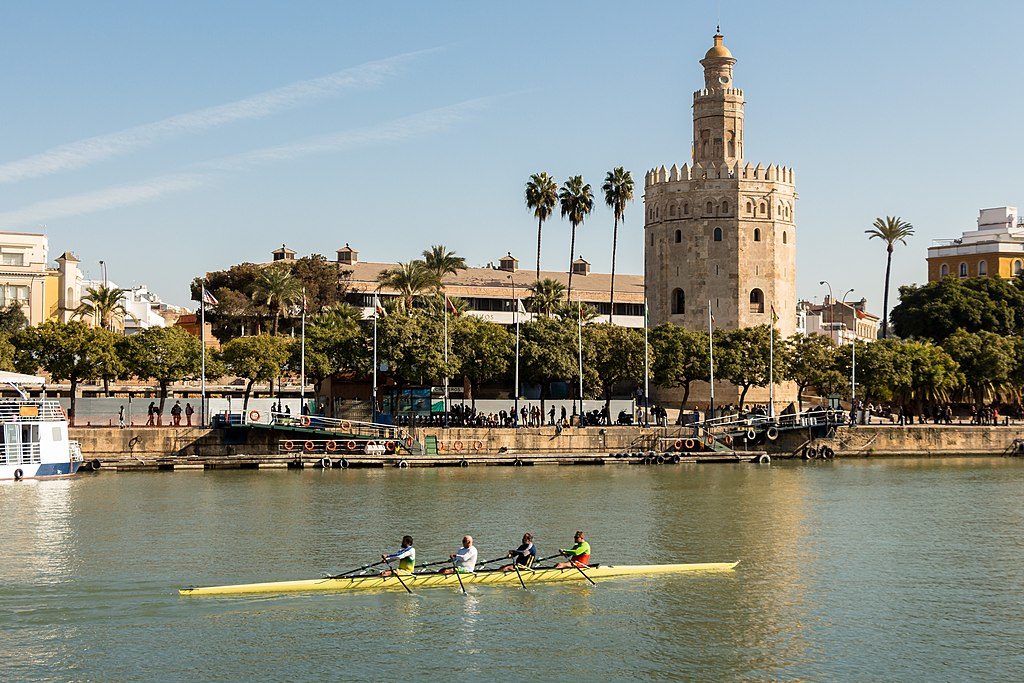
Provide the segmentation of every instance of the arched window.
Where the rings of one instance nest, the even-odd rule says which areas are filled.
[[[685,292],[681,289],[678,288],[672,291],[672,314],[685,314]]]
[[[984,259],[978,262],[978,276],[987,276],[987,263]]]
[[[729,203],[726,201],[722,203],[721,207],[721,211],[723,215],[728,215],[729,209]]]
[[[675,233],[675,243],[681,243],[682,239],[681,238],[681,230],[676,230]]]
[[[764,295],[761,289],[756,288],[751,290],[749,298],[749,311],[752,313],[764,313]]]
[[[670,208],[670,216],[675,216],[676,214],[676,209],[675,205],[671,205]]]
[[[748,201],[746,205],[746,212],[750,215],[753,211],[753,206],[752,202]]]
[[[713,238],[715,242],[721,242],[723,238],[723,233],[722,228],[716,227],[713,234]]]
[[[788,243],[787,232],[783,230],[782,236],[782,240],[783,244],[787,244]]]
[[[657,206],[655,208],[655,218],[660,218],[660,208],[661,207]]]
[[[949,274],[949,269],[948,264],[942,264],[940,267],[940,277],[947,277]]]
[[[1018,259],[1014,261],[1013,266],[1013,274],[1016,276],[1021,274],[1024,270],[1024,261]]]
[[[966,262],[961,262],[959,266],[959,277],[963,278],[968,276],[968,266]]]
[[[684,203],[683,206],[683,214],[687,216],[689,212],[689,208],[688,203]]]
[[[759,228],[755,228],[753,232],[753,241],[758,242],[762,241],[761,240],[761,233]]]
[[[706,205],[706,213],[709,215],[713,214],[714,211],[714,207],[713,202],[708,201]]]
[[[759,212],[762,216],[767,214],[767,208],[765,203],[761,202],[759,206]]]

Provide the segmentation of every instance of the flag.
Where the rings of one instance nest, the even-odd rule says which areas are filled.
[[[454,316],[458,317],[460,313],[451,300],[445,294],[445,301],[446,307],[449,313],[450,313]]]
[[[771,308],[771,316],[772,324],[774,324],[778,322],[779,318],[775,310],[774,305],[772,305]]]
[[[387,312],[382,303],[380,299],[378,294],[375,293],[373,301],[374,309],[374,317],[380,316],[381,317],[387,317]]]
[[[527,312],[525,308],[521,299],[517,299],[517,310],[519,314],[526,314]]]
[[[214,306],[218,304],[218,300],[213,296],[211,292],[204,287],[202,287],[201,299],[202,303],[207,305]]]

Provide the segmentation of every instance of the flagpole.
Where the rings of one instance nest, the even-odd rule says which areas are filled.
[[[519,299],[516,299],[515,306],[515,331],[516,335],[515,344],[515,390],[515,409],[518,416],[519,408],[519,392],[520,370],[520,361],[519,357],[520,349],[520,314],[519,309],[521,305]]]
[[[206,298],[205,281],[201,281],[200,311],[200,328],[201,350],[201,409],[200,424],[205,427],[207,423],[206,406],[206,354],[205,331],[205,312]]]
[[[373,365],[372,386],[371,409],[371,421],[376,422],[378,387],[378,319],[379,311],[378,307],[379,297],[375,295],[374,300],[373,329]]]
[[[709,298],[708,305],[709,345],[709,364],[710,390],[709,413],[706,419],[713,419],[714,415],[714,371],[713,348],[713,317],[711,303]]]
[[[305,383],[305,336],[306,314],[306,290],[303,286],[302,305],[301,334],[300,349],[300,414],[301,412],[301,405],[304,405]]]
[[[444,309],[444,357],[445,369],[444,386],[444,426],[448,427],[449,401],[448,352],[449,343],[448,332],[448,309],[449,299],[445,294]]]
[[[769,377],[769,417],[774,418],[774,381],[773,377],[774,361],[774,327],[775,315],[774,306],[771,307],[770,330]]]
[[[648,330],[649,326],[647,301],[645,293],[644,300],[644,391],[645,423],[649,425],[649,413],[650,409],[649,390],[649,343]]]
[[[583,397],[583,364],[582,341],[582,302],[578,300],[578,360],[579,382],[579,392],[580,406],[579,417],[580,427],[583,423],[583,414],[584,410]]]

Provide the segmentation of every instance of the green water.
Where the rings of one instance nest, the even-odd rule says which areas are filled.
[[[1019,680],[1024,669],[1024,461],[1007,459],[945,459],[752,465],[702,465],[119,474],[107,471],[63,481],[0,484],[0,511],[6,532],[0,556],[0,679],[101,681],[410,680],[570,679],[580,681],[643,679],[740,680]],[[417,593],[324,594],[234,598],[179,598],[178,586],[308,577],[370,561],[407,532],[415,536],[421,561],[452,553],[464,532],[475,535],[482,559],[498,555],[530,529],[543,555],[569,543],[576,527],[587,530],[596,561],[623,563],[742,560],[737,572],[714,575],[684,575],[533,587],[469,587],[468,597],[444,588]]]

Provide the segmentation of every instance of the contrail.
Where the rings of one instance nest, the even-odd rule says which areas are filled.
[[[232,171],[242,171],[269,163],[292,160],[316,154],[335,152],[371,145],[395,143],[448,129],[494,101],[496,97],[486,97],[461,102],[450,106],[428,110],[377,125],[321,136],[290,144],[263,148],[204,162],[180,173],[159,176],[135,183],[114,186],[90,192],[38,202],[0,215],[0,225],[23,226],[38,225],[56,219],[88,214],[104,210],[138,204],[170,194],[208,185]]]
[[[321,77],[297,82],[232,102],[177,115],[142,125],[61,145],[32,156],[0,164],[0,184],[13,182],[78,169],[152,145],[162,139],[207,130],[237,121],[264,118],[277,113],[326,98],[349,89],[373,87],[393,76],[408,62],[442,48],[432,48],[369,62]]]

